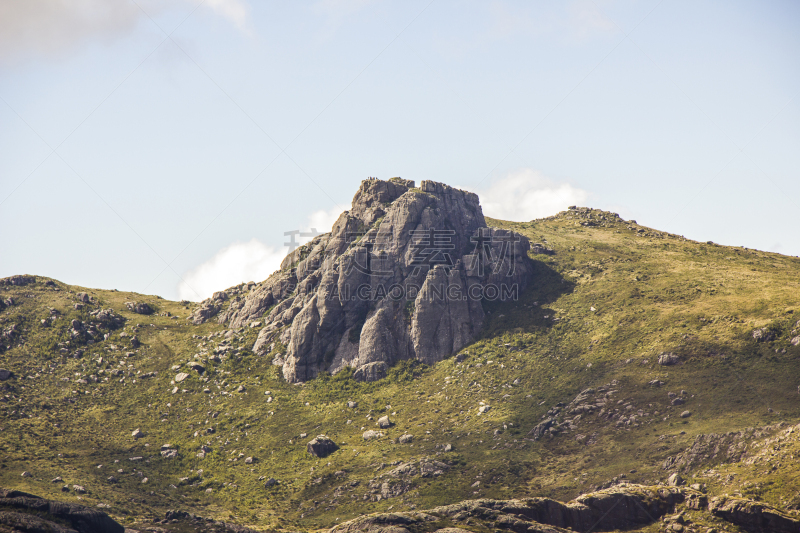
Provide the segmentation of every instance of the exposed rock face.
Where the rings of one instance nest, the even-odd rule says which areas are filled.
[[[320,371],[336,372],[347,366],[356,367],[356,378],[367,381],[381,379],[392,364],[405,359],[416,359],[430,365],[447,357],[473,340],[485,321],[481,300],[513,300],[529,283],[532,270],[528,240],[515,232],[487,227],[477,195],[434,182],[424,180],[417,190],[411,181],[394,178],[388,181],[372,179],[363,182],[352,203],[352,209],[341,215],[330,233],[319,236],[288,255],[277,272],[245,293],[233,288],[204,301],[191,318],[196,325],[219,313],[218,320],[234,329],[262,319],[265,323],[253,348],[258,353],[271,355],[289,382],[301,382],[314,378]]]
[[[401,533],[417,529],[425,523],[448,519],[457,523],[469,522],[473,526],[480,524],[492,529],[534,533],[552,533],[574,531],[599,531],[626,530],[646,526],[674,509],[675,505],[685,501],[684,490],[675,487],[630,485],[623,485],[584,495],[567,504],[547,498],[536,498],[513,500],[469,500],[421,512],[385,513],[364,516],[335,526],[330,533],[350,533],[364,531],[372,533]]]
[[[8,526],[11,531],[49,531],[61,533],[123,533],[125,528],[116,522],[103,512],[79,505],[47,500],[33,495],[18,491],[0,489],[0,507],[5,508],[0,514],[0,529],[6,530],[2,526]],[[69,527],[62,525],[66,523]]]

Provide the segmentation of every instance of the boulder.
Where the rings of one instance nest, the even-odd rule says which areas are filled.
[[[265,481],[265,488],[270,488],[276,485],[277,485],[278,481],[271,477]]]
[[[389,368],[385,362],[380,361],[378,362],[368,363],[360,367],[354,372],[353,377],[356,381],[372,382],[377,381],[386,377]]]
[[[680,360],[679,356],[673,353],[663,353],[659,355],[658,360],[658,365],[667,366],[677,364]]]
[[[5,381],[13,377],[13,372],[4,369],[0,369],[0,381]]]
[[[667,480],[667,484],[670,486],[680,486],[684,484],[685,482],[683,478],[678,474],[674,473],[669,476]]]
[[[392,426],[393,424],[390,420],[388,416],[384,416],[380,418],[379,418],[377,422],[377,425],[382,429],[386,429]]]
[[[348,401],[347,403],[347,407],[353,409],[353,408],[357,408],[358,404],[357,402],[353,401]]]
[[[146,435],[138,428],[132,432],[131,436],[135,439],[139,439],[144,437]]]
[[[308,453],[315,457],[322,458],[326,457],[337,450],[338,450],[338,446],[331,439],[324,435],[319,435],[306,444]]]
[[[180,373],[179,373],[175,376],[174,380],[177,384],[183,381],[189,377],[189,374],[182,372]]]
[[[188,367],[202,375],[205,371],[205,367],[199,363],[192,361],[191,361],[187,363]]]
[[[367,430],[362,434],[362,438],[366,441],[373,440],[384,436],[384,433],[379,431],[371,430]]]
[[[414,437],[410,434],[403,434],[398,438],[398,442],[402,444],[407,444],[412,442]]]
[[[153,314],[154,310],[149,304],[141,302],[126,302],[125,304],[128,309],[133,312],[137,314],[148,315]]]
[[[770,342],[776,339],[776,335],[774,331],[766,327],[758,328],[752,331],[752,338],[758,342]]]

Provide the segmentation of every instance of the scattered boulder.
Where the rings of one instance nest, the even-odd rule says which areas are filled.
[[[175,376],[174,380],[177,384],[183,381],[189,377],[189,374],[182,372],[180,373],[179,373]]]
[[[324,435],[319,435],[307,444],[307,449],[308,453],[315,457],[322,458],[326,457],[337,450],[338,450],[338,446],[331,439]]]
[[[379,418],[377,422],[377,425],[382,429],[386,429],[392,426],[393,424],[390,420],[388,416],[384,416],[380,418]]]
[[[351,408],[356,408],[358,407],[358,403],[354,401],[348,401],[347,403],[347,407],[353,409]]]
[[[0,369],[0,381],[5,381],[13,377],[13,372],[4,369]]]
[[[770,342],[776,339],[776,335],[774,331],[766,327],[762,327],[753,330],[752,335],[753,339],[759,342]]]
[[[409,434],[403,434],[398,438],[398,442],[402,444],[407,444],[412,442],[414,437],[413,435]]]
[[[658,358],[658,364],[664,366],[669,366],[677,364],[680,360],[679,356],[673,353],[661,353]]]
[[[138,428],[134,430],[131,435],[134,439],[139,439],[144,437],[145,436],[144,432],[140,431],[142,430]]]
[[[691,416],[691,411],[685,410],[687,411],[683,411],[680,415],[681,418],[687,418]]]
[[[489,405],[483,405],[478,408],[478,410],[479,414],[483,414],[487,412],[491,409],[491,406]]]
[[[278,484],[277,480],[271,477],[265,481],[265,488],[270,488]]]
[[[384,433],[379,431],[371,430],[367,430],[362,434],[362,438],[366,441],[367,441],[379,438],[384,436]]]
[[[22,286],[30,284],[35,283],[36,279],[34,276],[24,275],[15,275],[0,279],[0,285]]]
[[[160,453],[162,457],[163,458],[168,459],[172,459],[177,458],[178,454],[178,450],[174,449],[167,449],[165,450],[161,450]]]
[[[249,465],[254,463],[255,459],[251,456],[245,458],[244,462]]]
[[[21,473],[21,477],[33,477],[33,476],[30,472],[26,471],[24,471]]]
[[[85,303],[89,303],[93,300],[92,299],[87,293],[83,292],[76,293],[76,297],[80,302]]]
[[[680,486],[684,484],[685,482],[683,478],[677,473],[674,473],[669,476],[667,480],[667,484],[670,486]]]
[[[149,304],[140,302],[126,302],[125,304],[128,309],[133,312],[137,314],[148,315],[153,314],[154,310]]]
[[[194,370],[200,374],[203,374],[206,370],[204,366],[199,363],[192,361],[186,364],[188,366],[193,370]]]

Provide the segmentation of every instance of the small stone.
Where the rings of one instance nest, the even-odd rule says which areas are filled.
[[[265,483],[265,488],[270,488],[274,486],[279,482],[273,478],[271,477],[267,479]]]
[[[690,411],[686,410],[687,411],[683,411],[680,415],[681,418],[686,418],[690,417],[692,413]]]
[[[444,446],[444,452],[448,452],[452,451],[453,448],[451,444],[450,445],[449,443]]]
[[[377,422],[377,425],[382,429],[386,429],[392,426],[393,424],[390,420],[388,416],[384,416],[380,418],[379,418]]]
[[[174,380],[177,384],[183,381],[189,377],[189,374],[182,372],[180,373],[179,373],[175,376]]]
[[[75,491],[79,493],[86,493],[86,489],[83,486],[79,485],[73,485],[72,488]]]
[[[491,406],[487,405],[483,405],[478,408],[478,410],[479,414],[483,414],[487,412],[491,409]]]
[[[64,480],[60,477],[62,476],[59,476],[55,478],[50,481],[54,483],[58,482],[62,482]]]
[[[409,434],[404,434],[399,437],[398,442],[402,444],[407,444],[412,442],[414,437],[413,435]]]
[[[246,457],[244,463],[250,465],[248,464],[253,464],[254,460],[254,458],[252,457]]]
[[[21,477],[33,477],[33,476],[30,472],[26,471],[24,471],[21,473]]]
[[[358,403],[354,401],[348,401],[347,403],[347,407],[350,408],[356,408],[358,405]]]
[[[139,439],[144,437],[146,435],[138,428],[132,432],[131,436],[135,439]]]
[[[244,385],[240,385],[237,389],[236,392],[243,393],[241,392],[245,392],[246,389]]]
[[[0,369],[0,381],[5,381],[11,378],[13,374],[10,370]]]

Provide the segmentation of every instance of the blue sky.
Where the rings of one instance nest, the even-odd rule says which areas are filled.
[[[437,180],[479,192],[487,215],[519,221],[546,216],[575,203],[615,211],[642,224],[700,240],[800,255],[796,217],[800,209],[800,3],[787,1],[759,2],[635,1],[497,2],[329,0],[279,3],[250,0],[61,0],[18,0],[0,6],[0,276],[22,273],[45,275],[71,283],[196,300],[238,282],[266,278],[284,254],[285,230],[327,229],[337,214],[347,208],[360,181],[368,176]]]

